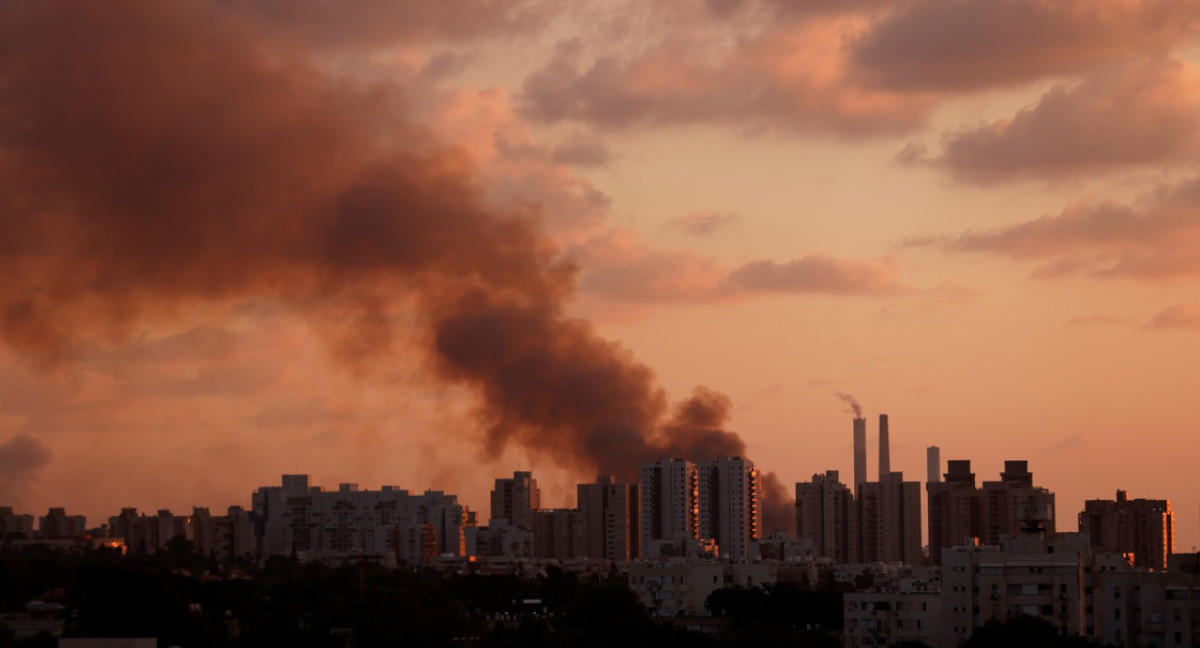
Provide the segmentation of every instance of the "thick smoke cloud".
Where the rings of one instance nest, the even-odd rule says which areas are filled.
[[[0,242],[0,271],[12,279],[0,286],[0,336],[10,347],[47,366],[71,361],[75,348],[97,337],[120,344],[147,322],[180,320],[197,304],[219,309],[252,299],[274,302],[309,320],[327,336],[331,351],[353,371],[392,361],[395,320],[416,321],[428,343],[427,369],[444,382],[472,386],[480,398],[477,412],[490,455],[516,444],[587,476],[600,472],[631,478],[640,462],[675,455],[698,459],[744,453],[744,442],[728,429],[729,399],[702,388],[672,411],[651,370],[562,310],[575,285],[576,268],[562,260],[531,214],[494,211],[484,206],[467,156],[440,144],[404,118],[405,97],[397,88],[332,78],[305,62],[305,53],[259,36],[223,4],[131,0],[100,5],[48,1],[0,4]],[[768,528],[786,525],[787,517],[767,520]],[[785,511],[787,502],[772,502],[768,510]]]
[[[0,501],[10,505],[30,488],[44,466],[49,463],[53,455],[52,451],[41,441],[25,434],[18,434],[0,444]]]

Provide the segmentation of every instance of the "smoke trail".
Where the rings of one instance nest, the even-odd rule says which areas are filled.
[[[848,413],[852,413],[855,418],[863,418],[863,410],[856,398],[849,394],[842,392],[836,392],[834,395],[846,403],[850,407],[845,411]]]
[[[97,330],[120,342],[145,319],[167,317],[191,303],[228,304],[259,298],[288,306],[301,316],[348,307],[353,316],[335,327],[316,317],[338,359],[351,368],[388,360],[392,334],[390,308],[415,300],[428,337],[429,368],[441,381],[469,385],[481,396],[477,413],[490,454],[517,443],[589,477],[597,472],[633,477],[640,462],[676,455],[698,460],[744,453],[744,442],[725,428],[729,399],[703,387],[671,409],[651,370],[617,345],[598,336],[587,322],[564,316],[564,302],[575,290],[576,272],[527,213],[498,213],[484,206],[468,160],[404,119],[405,98],[397,88],[332,78],[306,62],[303,50],[269,50],[223,5],[196,0],[71,3],[51,1],[0,4],[0,271],[11,279],[0,286],[0,336],[9,346],[45,363],[69,362],[73,347]]]

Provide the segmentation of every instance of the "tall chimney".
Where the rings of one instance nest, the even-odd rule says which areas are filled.
[[[854,472],[854,477],[855,491],[857,492],[858,485],[867,481],[866,425],[866,419],[859,417],[853,419]]]
[[[888,414],[880,414],[879,419],[879,469],[878,478],[881,482],[885,476],[890,473],[890,444],[889,439]]]
[[[940,457],[940,448],[937,446],[929,446],[927,449],[927,483],[939,483],[941,480]]]

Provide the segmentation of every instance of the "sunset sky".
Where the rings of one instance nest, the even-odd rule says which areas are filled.
[[[1200,21],[1195,0],[367,0],[351,3],[316,0],[126,0],[110,3],[15,0],[0,4],[0,504],[37,514],[59,505],[98,524],[127,505],[147,511],[249,504],[249,492],[288,473],[310,473],[316,483],[449,490],[487,519],[487,493],[496,477],[532,468],[548,505],[574,505],[574,484],[667,452],[700,456],[739,448],[787,487],[833,468],[851,479],[851,419],[837,393],[853,394],[865,409],[873,443],[878,413],[890,414],[893,469],[924,482],[926,445],[940,445],[943,459],[970,459],[979,481],[997,479],[1005,459],[1028,459],[1036,483],[1056,492],[1059,530],[1073,531],[1085,498],[1170,498],[1181,551],[1200,543]]]

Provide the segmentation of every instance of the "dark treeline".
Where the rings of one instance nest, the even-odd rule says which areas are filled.
[[[715,591],[705,603],[719,633],[698,632],[652,616],[619,574],[581,576],[549,565],[533,579],[514,575],[446,574],[430,569],[392,569],[369,563],[329,566],[276,555],[259,568],[244,564],[233,569],[189,552],[185,541],[159,553],[125,556],[104,549],[67,554],[36,545],[0,551],[0,612],[22,612],[32,600],[65,606],[65,636],[157,636],[160,646],[215,647],[477,646],[482,647],[579,648],[608,646],[759,647],[838,648],[842,616],[842,590],[832,584],[781,583],[759,587],[731,587]],[[1019,617],[1002,622],[992,621],[977,630],[962,648],[1089,648],[1099,644],[1061,634],[1049,623],[1030,617]],[[0,622],[0,648],[51,648],[57,641],[46,635],[19,640]]]
[[[65,636],[155,636],[161,645],[202,646],[472,646],[568,648],[598,646],[838,646],[835,632],[841,625],[840,593],[794,584],[719,590],[707,602],[710,610],[729,619],[718,634],[696,632],[662,619],[655,619],[618,574],[581,576],[549,565],[533,579],[513,575],[443,574],[433,569],[391,569],[372,564],[352,563],[333,567],[276,555],[259,568],[228,569],[186,551],[182,544],[169,551],[124,557],[102,550],[70,555],[35,546],[0,553],[0,612],[21,612],[32,599],[66,607]],[[0,647],[56,645],[46,636],[17,641],[10,630],[0,627]]]

